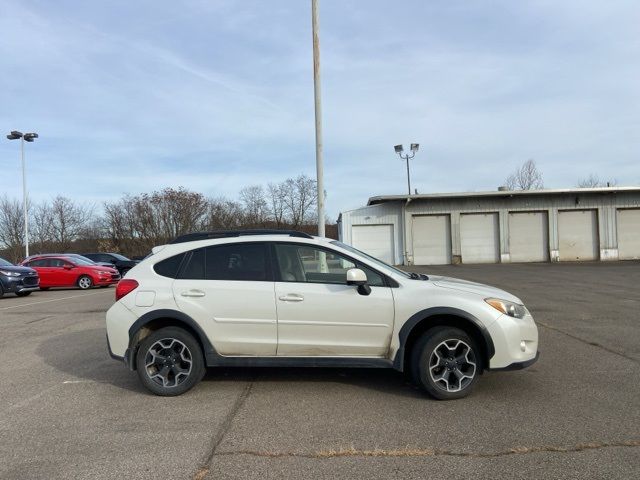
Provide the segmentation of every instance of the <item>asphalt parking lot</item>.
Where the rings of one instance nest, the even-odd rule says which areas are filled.
[[[179,398],[161,398],[150,395],[139,385],[137,377],[107,355],[103,314],[113,301],[114,289],[48,291],[21,298],[10,296],[0,299],[0,402],[0,479],[103,478],[242,479],[299,478],[492,478],[640,478],[640,262],[615,263],[460,266],[413,268],[422,272],[455,276],[500,286],[523,298],[539,324],[541,357],[539,362],[525,371],[485,374],[470,398],[452,402],[434,402],[411,387],[399,372],[380,370],[315,369],[227,369],[210,371],[202,384]]]

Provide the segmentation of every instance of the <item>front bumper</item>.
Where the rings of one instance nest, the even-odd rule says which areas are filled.
[[[33,277],[8,277],[4,278],[2,282],[3,290],[8,293],[19,293],[26,292],[35,291],[39,290],[39,280],[37,277],[34,284]]]
[[[533,359],[528,360],[520,362],[515,362],[505,367],[495,368],[490,368],[490,371],[508,371],[521,370],[530,366],[537,362],[541,353],[538,351]]]
[[[511,370],[525,368],[535,362],[538,357],[538,331],[535,323],[531,315],[527,314],[524,318],[520,319],[505,315],[501,315],[497,320],[487,327],[494,344],[495,352],[489,363],[489,370],[499,370],[506,369]]]
[[[95,281],[95,285],[100,286],[105,286],[117,284],[121,278],[120,275],[111,275],[109,276],[105,276],[97,277],[99,278]]]

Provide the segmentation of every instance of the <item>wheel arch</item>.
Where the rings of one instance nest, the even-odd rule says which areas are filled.
[[[405,371],[412,347],[420,336],[427,330],[436,326],[450,326],[462,329],[475,340],[481,350],[482,364],[482,369],[488,368],[490,360],[496,352],[493,341],[487,329],[477,318],[466,311],[451,307],[433,307],[418,312],[409,318],[400,329],[399,336],[400,345],[395,357],[393,367],[399,371]]]
[[[135,359],[140,342],[152,332],[162,328],[172,326],[182,328],[191,334],[199,344],[201,348],[206,360],[213,356],[217,356],[215,349],[202,329],[191,317],[180,311],[168,309],[160,309],[145,314],[140,317],[133,323],[129,329],[129,347],[125,356],[126,362],[131,370],[135,370]]]

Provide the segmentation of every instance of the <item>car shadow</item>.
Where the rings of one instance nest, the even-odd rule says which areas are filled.
[[[97,328],[86,330],[60,333],[41,342],[36,349],[36,354],[48,365],[65,374],[70,376],[69,380],[79,379],[107,384],[126,390],[143,393],[148,393],[140,383],[135,372],[129,371],[122,362],[112,359],[108,354],[105,329]],[[391,369],[359,368],[329,368],[307,367],[294,368],[254,367],[216,367],[208,369],[203,381],[205,385],[214,385],[219,382],[266,382],[281,383],[294,382],[337,383],[412,398],[425,398],[424,394],[414,387],[408,380],[406,375]]]

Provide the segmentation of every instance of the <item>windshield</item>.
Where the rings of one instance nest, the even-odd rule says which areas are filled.
[[[84,257],[77,255],[79,256],[75,256],[69,257],[74,263],[82,265],[96,265],[96,263]]]
[[[2,258],[0,258],[0,266],[13,266],[13,264]]]
[[[338,241],[332,241],[331,243],[351,252],[362,256],[366,258],[370,261],[378,266],[388,269],[392,270],[394,272],[407,278],[413,278],[410,274],[386,263],[374,257],[355,248],[351,246]]]

